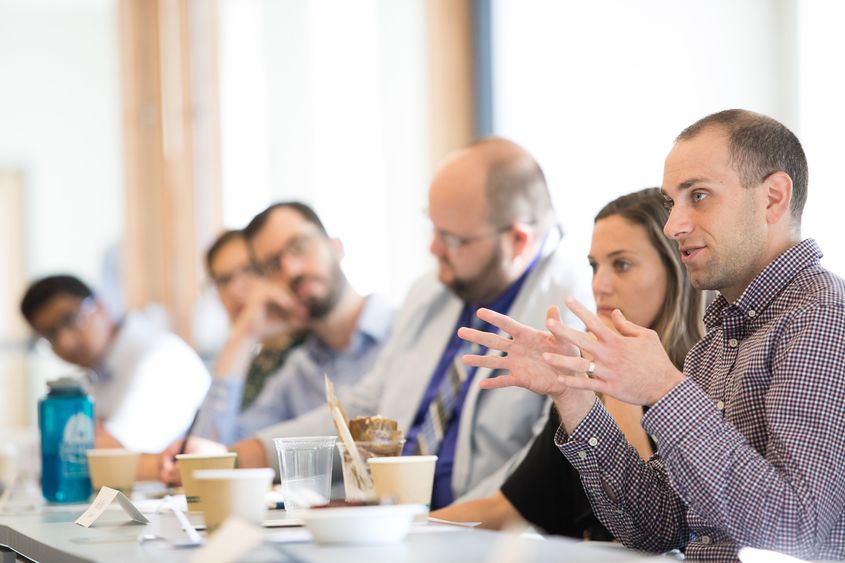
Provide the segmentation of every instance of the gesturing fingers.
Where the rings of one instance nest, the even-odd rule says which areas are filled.
[[[551,333],[555,336],[558,341],[562,340],[594,356],[597,346],[597,341],[588,334],[571,328],[556,320],[548,320],[547,327]]]
[[[462,339],[468,342],[486,347],[486,348],[495,350],[506,351],[512,342],[512,340],[493,333],[478,330],[466,327],[462,327],[458,329],[457,335]]]
[[[484,368],[489,368],[494,370],[501,369],[508,369],[506,365],[507,359],[506,357],[497,355],[477,355],[467,354],[462,357],[462,360],[465,365]]]
[[[615,329],[623,336],[636,336],[640,334],[644,328],[626,319],[622,312],[616,309],[612,314],[611,318]]]
[[[501,376],[486,378],[479,382],[479,387],[482,389],[496,389],[508,387],[521,386],[518,381],[517,378],[512,375],[503,375]]]
[[[546,363],[559,371],[579,376],[586,373],[592,368],[591,376],[595,375],[595,363],[584,358],[550,353],[545,353],[541,356]]]
[[[476,314],[478,318],[500,329],[506,333],[514,336],[527,327],[524,325],[507,316],[486,308],[479,308]]]
[[[596,379],[589,379],[584,377],[566,376],[559,376],[558,381],[564,385],[572,389],[593,391],[594,393],[607,394],[608,388],[607,383]]]
[[[571,297],[567,297],[565,301],[567,306],[584,324],[587,330],[595,335],[598,340],[605,340],[614,335],[613,331],[606,326],[597,316],[578,301]]]

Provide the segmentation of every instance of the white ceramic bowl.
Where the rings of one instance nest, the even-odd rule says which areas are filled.
[[[415,516],[428,511],[427,506],[414,504],[400,504],[351,507],[341,507],[314,509],[298,511],[296,515],[301,518],[317,544],[384,544],[400,542],[406,535]]]

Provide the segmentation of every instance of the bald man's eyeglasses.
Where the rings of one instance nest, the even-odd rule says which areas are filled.
[[[462,237],[443,230],[434,229],[435,236],[439,237],[446,247],[453,250],[458,250],[481,240],[497,236],[512,229],[514,225],[507,225],[482,234],[470,237]]]

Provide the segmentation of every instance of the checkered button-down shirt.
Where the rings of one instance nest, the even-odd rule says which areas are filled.
[[[597,516],[627,546],[659,552],[682,547],[690,559],[731,560],[740,546],[763,548],[815,559],[845,559],[845,282],[820,266],[821,253],[813,240],[805,240],[778,257],[757,276],[733,305],[720,296],[706,312],[707,335],[687,354],[684,371],[688,378],[656,403],[643,418],[643,427],[657,439],[659,453],[647,463],[641,462],[599,401],[569,437],[559,428],[555,441],[565,456],[578,469]]]

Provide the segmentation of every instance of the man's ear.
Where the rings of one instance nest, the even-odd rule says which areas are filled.
[[[509,235],[512,243],[512,247],[514,256],[522,256],[529,248],[534,238],[534,232],[529,225],[522,223],[516,223],[511,228]]]
[[[345,249],[343,244],[341,240],[337,238],[330,238],[329,241],[333,252],[338,262],[342,260],[345,256]]]
[[[773,225],[779,222],[786,215],[791,220],[788,216],[790,212],[791,201],[793,193],[793,184],[792,180],[788,174],[782,171],[778,171],[769,175],[764,181],[764,185],[766,192],[766,218],[768,224]]]

